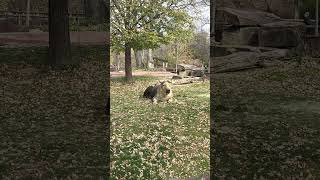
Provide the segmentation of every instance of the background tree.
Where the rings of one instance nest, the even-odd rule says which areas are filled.
[[[181,0],[165,0],[155,1],[133,0],[111,0],[111,31],[112,45],[119,47],[125,51],[125,72],[127,80],[132,80],[131,53],[132,47],[136,50],[149,49],[153,49],[159,47],[159,45],[168,43],[174,41],[178,38],[189,37],[192,33],[191,29],[192,25],[192,18],[188,15],[186,7],[191,4],[189,1]]]
[[[107,0],[85,0],[83,1],[84,5],[85,13],[87,17],[92,18],[90,19],[96,21],[94,22],[100,24],[105,22],[106,18],[106,13],[108,10],[106,6]]]
[[[62,0],[49,0],[49,64],[54,67],[58,67],[61,66],[74,64],[71,57],[71,48],[69,28],[68,5],[68,1]]]
[[[27,1],[19,0],[9,0],[8,5],[8,10],[11,11],[25,11],[26,7],[26,3],[25,2]]]
[[[203,65],[208,65],[210,52],[209,49],[210,47],[209,34],[205,32],[198,32],[200,33],[196,33],[192,42],[190,45],[190,49],[192,50],[192,54],[195,59],[200,59]]]
[[[8,10],[8,5],[9,7],[10,0],[1,0],[0,3],[0,9],[1,11],[5,11]]]

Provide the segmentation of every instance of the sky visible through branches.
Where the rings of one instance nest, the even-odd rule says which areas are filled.
[[[200,4],[195,7],[196,8],[190,9],[188,10],[189,14],[196,19],[193,20],[197,28],[195,29],[198,31],[204,31],[208,33],[210,32],[210,6],[204,4],[200,5]]]

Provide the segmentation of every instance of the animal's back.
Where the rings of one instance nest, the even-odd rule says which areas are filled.
[[[144,93],[143,97],[148,98],[153,98],[154,97],[156,93],[154,91],[154,86],[149,86],[144,92]]]

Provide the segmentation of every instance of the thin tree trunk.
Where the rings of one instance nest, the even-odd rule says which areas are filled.
[[[116,65],[116,70],[119,71],[120,69],[121,64],[120,57],[120,53],[116,52],[114,54],[114,62]]]
[[[49,64],[54,67],[61,67],[61,66],[74,64],[76,63],[72,61],[71,54],[71,47],[69,30],[68,7],[68,1],[62,0],[49,0]]]
[[[178,65],[178,44],[176,44],[175,47],[176,63],[175,62],[176,66],[176,73],[178,73],[178,67],[177,69]]]
[[[131,56],[131,48],[127,43],[125,46],[125,77],[127,81],[131,81],[132,79],[132,71]]]
[[[32,0],[27,0],[26,16],[26,26],[29,27],[30,25],[30,1]]]
[[[299,19],[300,17],[299,18],[300,14],[299,10],[300,6],[300,2],[299,1],[301,0],[295,0],[295,7],[294,5],[295,9],[294,7],[295,12],[294,10],[295,19]]]
[[[153,68],[154,68],[152,57],[152,49],[148,49],[147,63],[147,67],[148,69]]]
[[[141,60],[142,66],[144,66],[145,69],[146,67],[145,56],[144,51],[145,50],[141,50]]]
[[[116,59],[117,71],[120,71],[121,65],[120,53],[117,53],[116,55]]]
[[[143,52],[144,51],[140,50],[136,52],[138,52],[138,63],[140,68],[144,67],[143,66],[143,54],[142,56]]]

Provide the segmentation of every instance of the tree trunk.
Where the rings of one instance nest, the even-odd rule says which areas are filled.
[[[26,16],[26,25],[29,29],[30,23],[30,1],[32,0],[27,0]]]
[[[120,54],[121,53],[116,52],[115,55],[115,56],[116,70],[119,71],[120,69],[121,64],[120,57],[119,58]]]
[[[152,56],[152,49],[148,49],[147,64],[147,69],[151,69],[155,67],[154,66]]]
[[[141,67],[141,58],[140,60],[141,55],[140,57],[141,51],[135,50],[134,49],[136,63],[136,67],[139,68]]]
[[[145,53],[144,52],[146,51],[142,50],[141,51],[141,63],[144,68],[148,68],[147,67],[145,60]]]
[[[175,48],[176,62],[175,61],[176,66],[176,70],[175,70],[177,74],[178,72],[178,43],[177,45],[176,43]]]
[[[68,7],[68,1],[62,0],[49,0],[49,64],[54,67],[63,67],[61,66],[76,64],[72,61],[71,54],[71,47],[69,30]]]
[[[126,44],[125,47],[125,77],[127,81],[131,81],[132,79],[132,71],[131,56],[131,49],[130,45]]]
[[[143,68],[143,50],[139,50],[138,52],[138,56],[139,66],[141,68]]]

